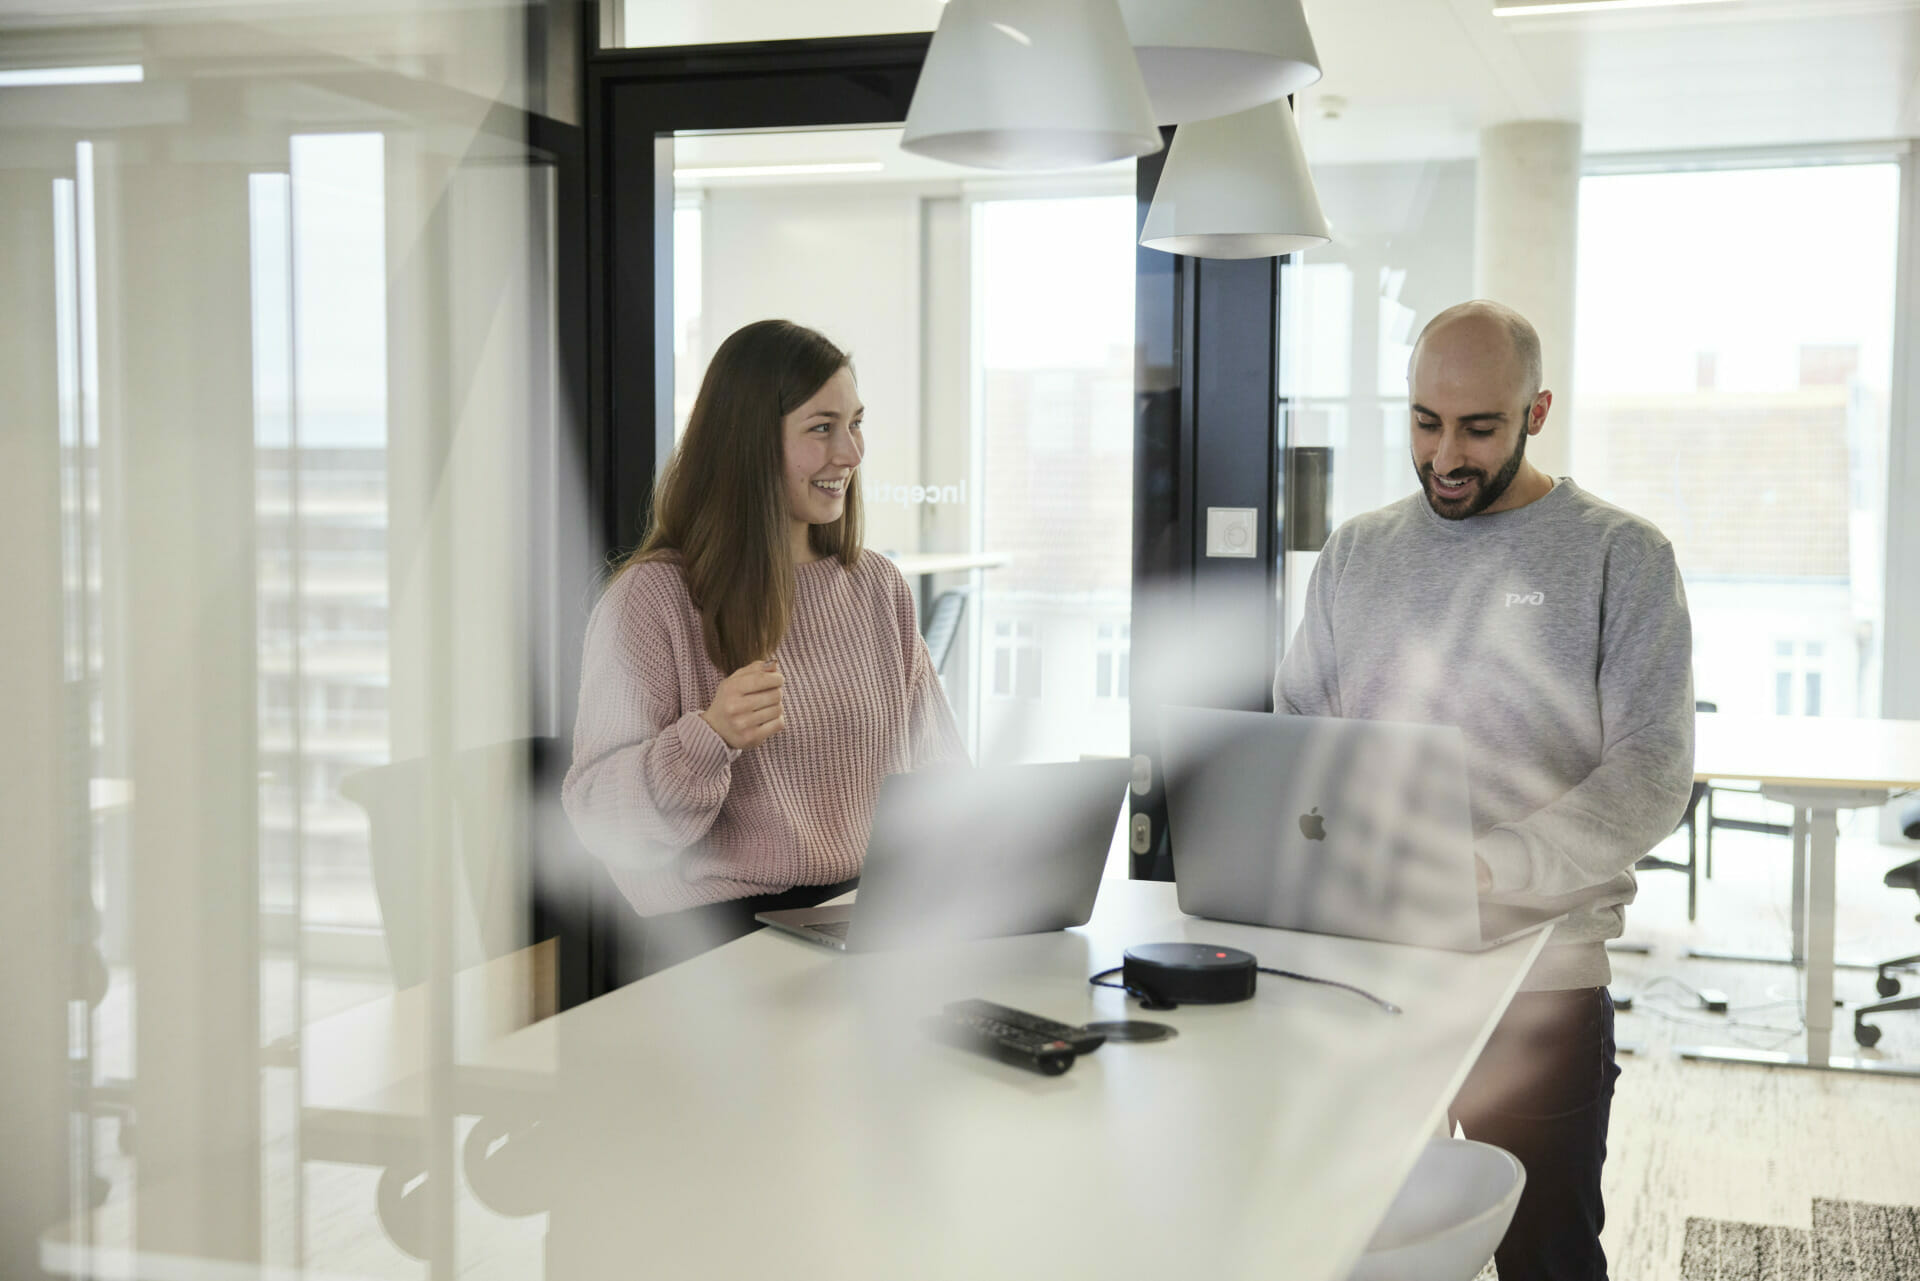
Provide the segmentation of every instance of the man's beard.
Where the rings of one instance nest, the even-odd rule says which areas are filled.
[[[1516,448],[1497,473],[1490,480],[1485,472],[1474,469],[1454,473],[1449,479],[1461,480],[1471,476],[1477,483],[1467,498],[1456,500],[1445,500],[1435,494],[1434,475],[1431,463],[1419,465],[1418,472],[1425,495],[1433,511],[1445,520],[1463,520],[1479,514],[1502,497],[1516,476],[1523,460],[1527,441],[1527,432],[1522,428]]]

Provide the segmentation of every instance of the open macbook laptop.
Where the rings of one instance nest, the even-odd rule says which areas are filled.
[[[1167,708],[1163,720],[1164,773],[1179,905],[1188,915],[1463,951],[1481,950],[1558,919],[1559,914],[1483,904],[1477,894],[1464,742],[1457,728],[1188,708]]]
[[[1126,759],[979,768],[947,767],[888,777],[882,783],[855,903],[761,913],[756,920],[834,949],[857,951],[1060,930],[1089,920],[1132,769]]]

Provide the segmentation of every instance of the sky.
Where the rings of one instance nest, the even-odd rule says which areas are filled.
[[[261,407],[263,441],[277,435],[272,407],[286,404],[291,373],[301,409],[300,420],[303,444],[379,446],[386,442],[387,281],[383,138],[379,133],[296,135],[291,141],[290,178],[259,174],[251,184],[256,405]]]

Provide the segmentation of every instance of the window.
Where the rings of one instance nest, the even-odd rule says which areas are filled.
[[[1117,626],[1130,615],[1134,405],[1133,301],[1137,206],[1127,176],[1126,194],[1001,196],[970,201],[971,369],[979,498],[975,547],[1007,557],[1006,564],[981,575],[977,725],[980,763],[1073,759],[1084,754],[1118,755],[1130,750],[1126,640]]]
[[[703,219],[699,193],[677,194],[673,220],[673,340],[675,373],[674,416],[676,442],[683,434],[703,375],[707,353],[702,323],[703,291]]]
[[[389,758],[388,439],[386,374],[385,139],[378,133],[298,134],[291,141],[290,174],[256,174],[250,185],[252,215],[258,618],[260,840],[263,901],[274,911],[300,911],[302,930],[368,930],[381,925],[364,814],[339,792],[342,778]]]
[[[1102,699],[1127,699],[1129,694],[1130,623],[1101,623],[1096,628],[1095,697]]]
[[[1068,371],[1037,371],[1029,375],[1027,421],[1030,449],[1037,454],[1065,453],[1074,447],[1075,421],[1084,393],[1079,385],[1082,380]]]
[[[1134,443],[1134,413],[1132,379],[1126,376],[1100,375],[1092,379],[1088,385],[1090,448],[1097,453],[1125,456],[1130,458]]]
[[[1034,623],[1027,621],[999,620],[993,626],[992,662],[993,666],[992,692],[995,697],[1031,700],[1040,698],[1041,653]]]
[[[1876,163],[1765,169],[1591,175],[1582,180],[1572,430],[1574,474],[1586,489],[1656,523],[1673,543],[1693,615],[1698,696],[1731,713],[1848,716],[1877,715],[1882,645],[1887,456],[1899,199],[1898,165]],[[1817,221],[1824,230],[1810,270],[1779,272],[1764,265],[1778,254],[1777,227]]]
[[[1823,666],[1826,653],[1824,643],[1815,641],[1797,642],[1788,640],[1775,642],[1776,669],[1773,675],[1774,714],[1781,716],[1801,715],[1821,716]]]
[[[1474,286],[1476,161],[1422,158],[1419,148],[1387,153],[1400,158],[1360,162],[1334,127],[1317,137],[1310,110],[1300,122],[1321,205],[1337,232],[1333,243],[1284,258],[1280,283],[1279,404],[1288,448],[1329,449],[1327,508],[1333,526],[1403,497],[1418,486],[1409,458],[1408,362],[1414,337],[1441,308],[1477,295]],[[1305,610],[1305,590],[1319,552],[1289,549],[1285,553],[1283,637],[1290,641]]]

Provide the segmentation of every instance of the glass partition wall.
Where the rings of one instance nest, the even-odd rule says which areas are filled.
[[[527,808],[526,777],[434,779],[428,762],[538,743],[552,677],[533,600],[541,591],[539,516],[582,506],[554,491],[570,467],[554,339],[564,121],[528,115],[527,13],[448,11],[398,34],[386,21],[288,12],[238,26],[200,15],[187,27],[152,5],[137,28],[102,21],[5,37],[7,66],[105,47],[146,61],[114,83],[1,83],[9,362],[9,583],[18,564],[20,635],[58,638],[48,655],[10,642],[7,705],[24,718],[5,746],[19,886],[6,919],[7,1100],[57,1119],[44,1147],[23,1139],[0,1199],[0,1274],[94,1276],[255,1270],[378,1277],[453,1275],[454,1146],[472,1126],[450,1107],[453,1049],[553,1009],[553,973],[532,908],[525,843],[511,838]],[[511,1253],[539,1221],[497,1214],[481,1254]],[[373,71],[432,50],[432,75]],[[54,1065],[53,1092],[22,1096],[42,1062]]]
[[[1474,296],[1475,163],[1472,158],[1409,156],[1388,160],[1347,159],[1328,136],[1331,126],[1304,117],[1301,130],[1324,211],[1335,230],[1332,244],[1288,258],[1283,274],[1279,389],[1289,449],[1325,451],[1325,528],[1405,496],[1419,486],[1410,460],[1408,362],[1416,335],[1440,310]],[[1298,625],[1313,564],[1318,558],[1317,531],[1291,541],[1285,578],[1287,635]]]
[[[357,1277],[574,1276],[546,1201],[510,1177],[536,1108],[553,1083],[551,1046],[517,1035],[554,1007],[554,959],[529,902],[532,796],[564,715],[604,529],[582,530],[612,489],[651,478],[583,473],[638,420],[578,434],[591,337],[581,118],[543,95],[530,56],[587,45],[542,6],[431,5],[403,19],[291,3],[237,24],[151,5],[81,6],[89,31],[7,30],[2,61],[49,65],[79,48],[146,63],[141,81],[0,88],[8,394],[0,546],[9,570],[1,756],[11,875],[0,909],[0,1086],[16,1145],[0,1173],[0,1275],[348,1275]],[[1329,79],[1301,97],[1302,132],[1336,240],[1285,266],[1276,341],[1288,442],[1329,451],[1333,523],[1408,493],[1405,360],[1422,324],[1482,288],[1480,126],[1581,111],[1527,81],[1591,86],[1570,363],[1571,474],[1659,524],[1679,547],[1699,633],[1698,691],[1730,711],[1871,716],[1885,670],[1913,656],[1888,639],[1881,556],[1901,512],[1884,489],[1899,371],[1891,335],[1902,158],[1800,154],[1758,134],[1782,103],[1799,140],[1899,135],[1837,112],[1866,97],[1805,92],[1761,74],[1718,125],[1700,104],[1726,83],[1605,77],[1705,32],[1736,66],[1742,18],[1636,19],[1583,81],[1578,22],[1490,34],[1458,7],[1419,6],[1387,49],[1379,9],[1360,3],[1314,10]],[[1122,755],[1139,675],[1127,557],[1136,442],[1132,169],[1011,181],[902,162],[889,130],[673,136],[671,418],[730,327],[772,313],[817,325],[853,351],[869,413],[870,546],[901,562],[976,760]],[[630,45],[930,30],[939,4],[628,1],[617,8]],[[1650,1228],[1609,1220],[1624,1274],[1670,1272],[1686,1208]],[[866,73],[845,77],[837,120],[897,120],[904,95],[864,97]],[[622,409],[654,421],[652,371]],[[1314,552],[1306,539],[1283,580],[1303,590]],[[1778,237],[1789,222],[1821,229],[1813,250]],[[1664,888],[1648,877],[1633,919],[1650,920]],[[1821,19],[1835,47],[1864,14]],[[1876,63],[1850,58],[1849,83],[1871,84]],[[1606,159],[1684,144],[1679,159]]]

